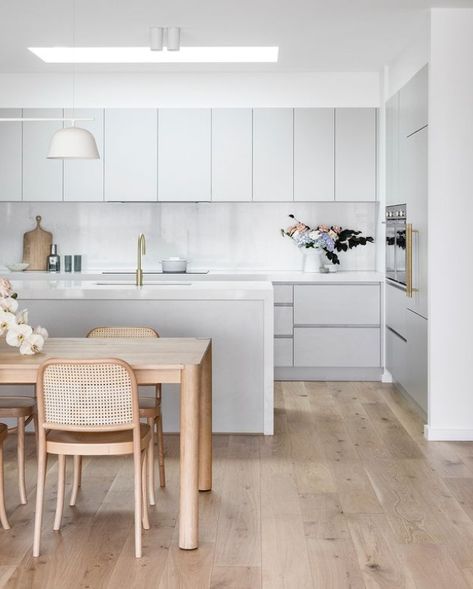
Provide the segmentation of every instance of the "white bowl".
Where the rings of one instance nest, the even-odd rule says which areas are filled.
[[[185,273],[187,269],[187,260],[175,257],[170,258],[162,260],[162,269],[163,273]]]
[[[6,267],[12,272],[20,272],[25,270],[29,267],[29,263],[15,263],[11,264],[7,264]]]

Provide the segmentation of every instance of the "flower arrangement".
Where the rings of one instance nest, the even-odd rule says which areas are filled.
[[[334,264],[340,264],[339,258],[337,252],[345,252],[349,249],[375,241],[372,237],[365,237],[360,234],[362,232],[335,226],[320,225],[314,228],[312,228],[298,220],[292,214],[288,216],[297,222],[285,230],[281,229],[282,236],[287,236],[291,238],[299,248],[313,248],[323,251],[330,262]]]
[[[19,348],[20,353],[24,355],[33,355],[41,351],[48,336],[47,330],[39,326],[34,329],[28,324],[28,314],[27,310],[18,311],[18,307],[17,294],[13,292],[12,286],[9,280],[0,278],[0,336],[5,335],[7,344],[13,347]]]

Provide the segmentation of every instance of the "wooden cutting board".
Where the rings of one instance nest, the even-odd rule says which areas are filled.
[[[45,230],[41,227],[41,216],[36,216],[36,228],[24,234],[23,241],[23,262],[29,263],[29,267],[25,270],[30,271],[43,271],[47,270],[47,259],[50,253],[53,236],[52,233]]]

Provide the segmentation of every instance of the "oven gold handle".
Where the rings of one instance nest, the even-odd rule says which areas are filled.
[[[406,226],[406,295],[408,298],[412,298],[415,291],[416,293],[418,289],[414,288],[413,283],[413,234],[419,232],[416,230],[414,230],[412,224],[408,223]]]

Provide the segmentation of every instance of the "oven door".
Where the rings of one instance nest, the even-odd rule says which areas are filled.
[[[406,285],[406,221],[397,221],[395,225],[395,251],[394,255],[395,259],[395,276],[394,280],[399,284]]]
[[[392,280],[396,280],[396,263],[395,259],[396,243],[396,221],[387,221],[386,224],[386,277]]]

